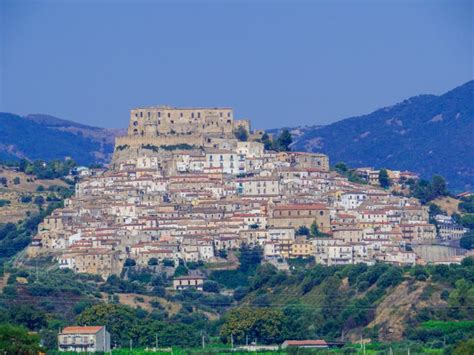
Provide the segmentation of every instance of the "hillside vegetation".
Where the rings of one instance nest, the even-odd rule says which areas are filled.
[[[383,264],[368,266],[364,264],[333,267],[314,265],[312,260],[298,260],[293,263],[290,272],[280,271],[270,264],[261,264],[261,251],[244,247],[239,252],[240,266],[234,270],[219,270],[207,272],[209,278],[204,287],[205,293],[191,290],[175,291],[169,288],[171,278],[153,267],[141,268],[130,266],[120,277],[112,276],[105,282],[96,276],[75,274],[67,270],[60,270],[47,259],[22,261],[20,254],[14,266],[8,263],[5,269],[6,284],[0,298],[0,319],[38,332],[47,348],[54,349],[57,329],[70,324],[105,324],[111,332],[113,343],[126,348],[131,340],[136,347],[153,346],[157,334],[161,346],[199,347],[204,335],[206,343],[212,346],[229,347],[232,337],[235,345],[243,345],[247,340],[261,344],[279,344],[286,339],[323,338],[327,340],[346,341],[348,350],[362,338],[375,344],[402,344],[421,351],[428,348],[450,351],[460,342],[474,336],[474,259],[468,258],[460,265],[417,266],[404,268]],[[206,265],[189,263],[176,266],[175,275],[187,274],[193,268],[206,272]]]
[[[450,190],[468,190],[474,187],[474,81],[471,81],[440,96],[424,95],[410,98],[393,106],[383,108],[366,115],[345,119],[326,126],[312,127],[296,129],[295,142],[291,149],[327,153],[333,163],[343,161],[353,167],[369,166],[394,169],[415,171],[427,179],[436,174],[444,176],[448,181]]]
[[[113,150],[115,136],[122,132],[118,130],[112,130],[88,126],[46,115],[31,115],[25,117],[9,113],[0,113],[0,160],[16,160],[20,159],[37,160],[52,160],[57,159],[62,160],[69,156],[81,165],[89,165],[95,163],[105,163],[110,161]]]

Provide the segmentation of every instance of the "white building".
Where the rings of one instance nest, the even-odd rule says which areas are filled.
[[[106,331],[105,326],[71,326],[63,329],[58,335],[58,350],[64,352],[79,352],[84,353],[100,351],[101,352],[110,352],[110,333]]]

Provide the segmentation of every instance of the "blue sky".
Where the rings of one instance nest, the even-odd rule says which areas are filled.
[[[327,123],[351,116],[366,113],[421,93],[441,94],[473,78],[473,44],[474,34],[473,1],[405,1],[204,1],[20,1],[0,0],[0,110],[19,114],[44,113],[88,124],[107,127],[126,127],[131,107],[161,104],[177,106],[232,106],[238,118],[250,118],[255,128],[264,128]]]

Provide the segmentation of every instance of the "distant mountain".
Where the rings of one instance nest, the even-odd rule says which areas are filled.
[[[24,158],[34,160],[38,159],[49,160],[70,157],[80,164],[105,163],[109,162],[112,155],[115,135],[123,134],[125,130],[113,129],[107,129],[89,126],[58,118],[52,116],[36,114],[25,117],[9,113],[0,113],[0,160],[14,160]]]
[[[408,99],[393,106],[380,109],[367,115],[345,119],[326,126],[298,128],[294,138],[293,150],[299,150],[327,153],[333,164],[342,161],[353,167],[370,166],[378,168],[384,167],[394,169],[415,171],[428,178],[435,174],[440,174],[448,180],[450,189],[455,190],[473,189],[474,185],[474,80],[440,96],[430,95],[422,95]]]

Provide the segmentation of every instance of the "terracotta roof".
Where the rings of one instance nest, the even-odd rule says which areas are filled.
[[[85,334],[94,334],[100,331],[103,327],[104,326],[68,326],[70,327],[65,327],[62,332],[63,334],[67,333],[68,334],[78,333]]]

